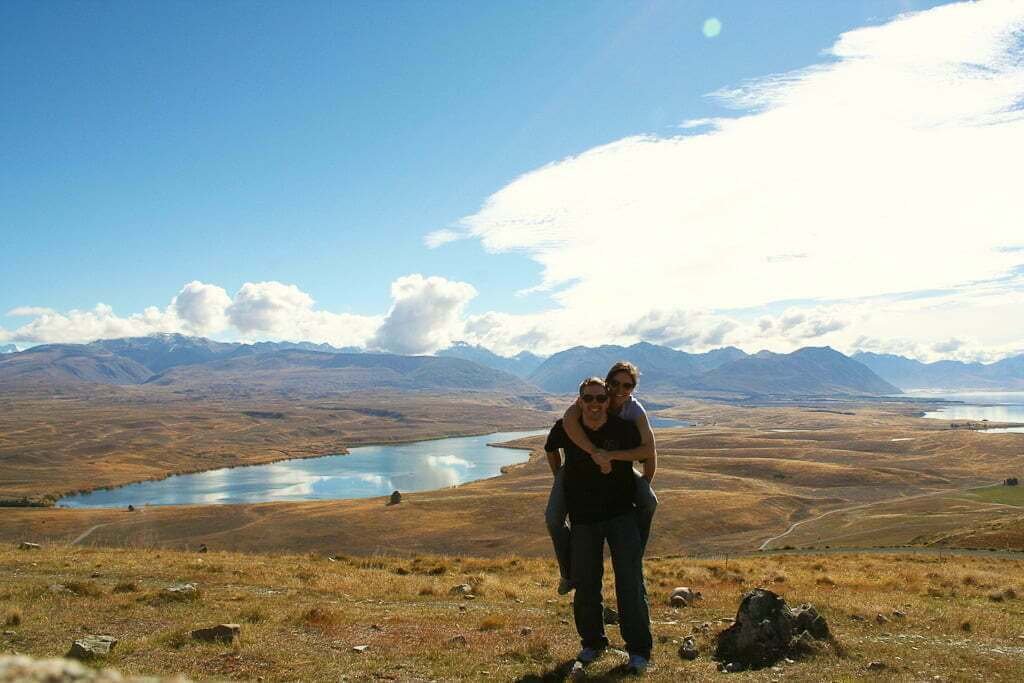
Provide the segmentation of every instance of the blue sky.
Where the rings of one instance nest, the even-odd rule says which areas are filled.
[[[841,59],[827,53],[845,32],[885,24],[901,13],[926,11],[937,2],[862,2],[258,3],[254,2],[2,3],[0,9],[0,224],[4,246],[0,279],[0,336],[19,344],[81,340],[147,325],[104,325],[70,314],[108,305],[102,316],[129,319],[154,306],[162,312],[188,282],[222,289],[233,301],[248,282],[251,319],[211,313],[190,322],[182,305],[175,310],[179,323],[148,315],[151,330],[178,329],[223,338],[283,338],[300,334],[421,353],[458,335],[504,349],[558,346],[571,336],[583,309],[571,299],[586,296],[587,273],[558,271],[536,241],[507,233],[523,216],[510,215],[501,194],[546,168],[576,172],[574,161],[638,136],[670,141],[684,135],[721,137],[724,128],[679,128],[685,122],[736,116],[767,106],[720,96],[723,91]],[[956,286],[940,278],[933,283],[893,281],[885,291],[781,288],[768,298],[707,295],[643,310],[598,341],[624,341],[648,330],[636,320],[696,319],[735,309],[736,326],[775,312],[774,301],[796,302],[796,310],[898,292]],[[658,329],[650,336],[682,347],[732,343],[779,345],[782,337],[737,338]],[[361,338],[326,332],[325,323],[268,318],[287,307],[339,316],[330,323],[360,329]],[[638,250],[660,243],[640,226],[619,228]],[[423,238],[445,228],[462,237],[432,248]],[[1002,263],[962,273],[973,282],[996,276]],[[711,16],[721,20],[722,32],[710,39],[700,29]],[[589,222],[562,227],[586,243]],[[770,255],[774,262],[805,258],[797,249]],[[385,338],[379,329],[392,316],[389,328],[407,339]],[[987,347],[1016,343],[1009,331]],[[405,318],[396,282],[409,296]],[[581,259],[587,253],[568,246],[564,253]],[[210,289],[203,301],[224,301]]]

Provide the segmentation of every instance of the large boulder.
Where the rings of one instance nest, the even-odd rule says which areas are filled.
[[[804,604],[794,609],[789,607],[781,596],[764,589],[756,589],[744,595],[733,625],[719,634],[714,658],[726,665],[733,665],[730,670],[754,669],[769,666],[784,658],[793,658],[808,651],[816,641],[829,639],[829,629],[825,620],[812,605]]]

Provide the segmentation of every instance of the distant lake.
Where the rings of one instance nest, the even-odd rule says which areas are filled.
[[[967,392],[963,393],[937,394],[914,393],[918,397],[930,397],[954,401],[962,401],[964,404],[944,406],[938,410],[925,412],[924,417],[951,421],[964,420],[999,422],[1017,422],[1024,423],[1024,392]],[[987,433],[1024,432],[1024,426],[983,430]]]
[[[498,443],[548,432],[541,430],[492,433],[482,436],[449,438],[402,444],[352,447],[349,454],[285,461],[268,464],[219,469],[199,473],[173,476],[163,480],[137,483],[121,487],[62,498],[56,503],[60,507],[87,508],[151,505],[212,504],[363,498],[390,495],[395,489],[403,493],[445,488],[498,475],[504,466],[525,462],[530,454],[527,450],[489,447],[488,443]]]
[[[400,444],[352,447],[349,454],[283,461],[267,464],[218,469],[64,497],[57,502],[58,507],[81,508],[100,508],[153,505],[218,504],[365,498],[390,495],[395,489],[403,493],[446,488],[499,475],[502,467],[525,462],[530,454],[526,450],[490,447],[486,445],[546,433],[546,430],[503,432],[471,437],[456,437]],[[651,427],[662,428],[692,426],[693,422],[649,415]]]

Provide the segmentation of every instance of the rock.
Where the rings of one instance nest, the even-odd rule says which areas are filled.
[[[191,638],[195,640],[207,642],[218,642],[231,644],[237,641],[240,637],[241,628],[239,624],[220,624],[212,627],[203,628],[192,630],[190,633]]]
[[[695,660],[698,656],[698,652],[695,641],[690,635],[684,638],[683,642],[678,651],[680,658],[687,660]]]
[[[358,646],[353,646],[352,650],[358,653],[362,653],[366,652],[369,646],[367,645],[356,645]]]
[[[135,505],[129,504],[127,508],[128,513],[129,512],[133,512],[136,510],[134,506]]]
[[[714,658],[720,662],[735,663],[745,668],[760,668],[772,665],[784,658],[800,654],[815,646],[817,641],[827,639],[829,632],[828,625],[812,605],[804,604],[794,609],[787,606],[783,598],[769,590],[756,589],[745,594],[739,607],[734,624],[719,634]]]
[[[165,597],[176,600],[192,600],[198,598],[198,586],[194,583],[187,583],[183,584],[175,584],[161,590],[161,594]]]
[[[532,634],[533,633],[533,629],[529,627],[524,627],[520,629],[520,635],[523,636],[528,636]]]
[[[850,616],[849,614],[849,619],[853,621],[864,622],[866,621],[866,618],[860,615],[855,614],[851,614]]]
[[[208,551],[208,547],[204,544],[200,544],[200,545],[197,550],[197,552],[202,553],[207,553]]]
[[[697,601],[702,600],[702,594],[698,591],[696,591],[689,587],[677,587],[670,593],[669,600],[669,604],[674,607],[685,607],[690,605]],[[678,604],[677,598],[681,598],[684,604]]]
[[[884,624],[889,622],[889,620],[884,614],[878,613],[875,618],[876,623],[880,624]]]
[[[880,661],[872,661],[866,666],[867,670],[872,671],[878,671],[885,670],[887,667],[885,663]]]
[[[19,549],[24,550],[38,550],[42,549],[40,544],[24,541],[19,544]]]
[[[903,619],[907,617],[906,613],[900,610],[897,609],[892,612],[893,617],[899,619]]]
[[[451,638],[450,638],[448,642],[455,645],[467,645],[467,640],[465,636],[461,634],[458,634]]]
[[[472,594],[466,594],[462,597],[466,600],[475,600],[476,596]]]
[[[402,495],[398,490],[394,490],[389,499],[388,505],[396,505],[401,503]]]
[[[114,669],[94,669],[74,660],[57,658],[47,659],[36,659],[23,655],[0,655],[0,683],[158,683],[162,681],[177,683],[189,683],[187,679],[177,675],[170,679],[124,677]]]
[[[103,635],[88,635],[81,639],[75,640],[67,654],[67,657],[82,660],[87,660],[108,655],[118,643],[117,639],[111,636]]]
[[[603,610],[603,619],[604,623],[610,625],[614,624],[618,624],[619,620],[619,616],[617,611],[611,607],[605,606]]]
[[[6,630],[2,632],[5,637],[15,637],[17,634],[17,632],[13,630]]]
[[[454,595],[464,595],[471,594],[473,589],[471,585],[466,583],[462,583],[455,586],[450,589],[449,594]]]

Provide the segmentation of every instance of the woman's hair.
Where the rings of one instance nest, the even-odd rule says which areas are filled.
[[[637,366],[627,361],[621,361],[614,364],[609,370],[606,376],[606,382],[611,380],[616,373],[621,372],[625,372],[629,374],[633,380],[633,384],[637,386],[640,372]]]
[[[579,386],[579,393],[582,397],[584,389],[588,386],[593,385],[597,385],[602,387],[606,389],[606,381],[598,377],[594,376],[583,380]]]

